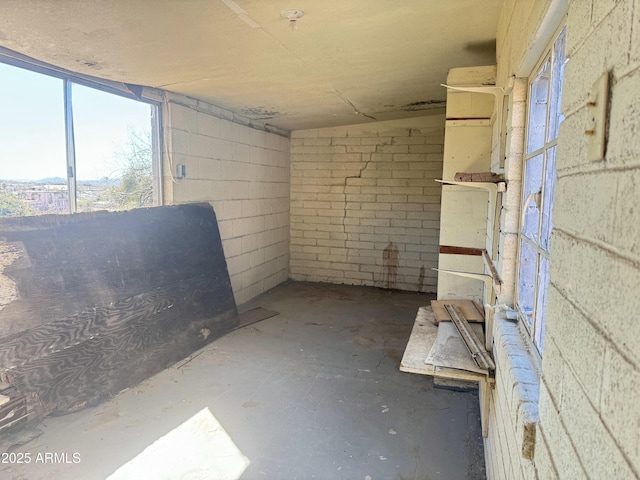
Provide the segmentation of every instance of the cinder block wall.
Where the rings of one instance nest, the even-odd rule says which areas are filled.
[[[164,110],[165,147],[164,178],[165,203],[210,202],[216,213],[236,303],[240,304],[286,280],[288,276],[289,250],[289,151],[290,141],[285,132],[272,133],[249,126],[249,120],[208,104],[178,95],[169,94]],[[185,165],[186,178],[175,179],[176,168],[178,164]]]
[[[561,450],[574,448],[567,460],[577,460],[586,473],[593,478],[636,478],[640,473],[640,408],[635,400],[640,394],[640,329],[636,316],[640,308],[640,143],[640,2],[575,1],[570,3],[567,31],[567,64],[562,108],[566,118],[560,130],[551,258],[551,282],[543,368],[545,373],[540,392],[541,433],[559,470],[563,465]],[[595,162],[587,160],[586,110],[592,84],[607,70],[611,76],[608,140],[605,159]]]
[[[546,479],[601,478],[637,478],[640,474],[640,448],[638,440],[640,409],[635,401],[640,391],[640,342],[636,341],[640,330],[634,315],[640,308],[636,285],[640,285],[640,107],[640,3],[591,0],[572,0],[568,6],[566,54],[570,59],[565,71],[562,108],[566,117],[559,134],[551,252],[551,281],[546,313],[546,330],[540,377],[537,371],[540,365],[514,325],[497,321],[494,352],[498,366],[490,416],[489,436],[485,444],[489,479],[530,478]],[[520,77],[542,51],[535,38],[539,32],[551,36],[549,17],[562,18],[566,2],[543,0],[529,2],[507,1],[502,12],[498,37],[498,83],[506,87],[508,77],[515,73]],[[610,72],[611,84],[607,151],[604,159],[593,162],[587,160],[586,107],[591,86],[605,72]],[[518,169],[519,126],[516,114],[510,139],[514,154],[506,160],[510,168]],[[523,455],[531,445],[524,440],[533,441],[534,449],[532,460]],[[508,234],[500,247],[508,253]],[[513,112],[520,108],[514,96]]]
[[[437,275],[431,268],[437,267],[441,187],[433,180],[442,176],[442,155],[444,128],[444,115],[435,115],[413,119],[372,123],[342,127],[294,131],[291,136],[291,278],[299,280],[384,287],[415,291],[435,292]]]

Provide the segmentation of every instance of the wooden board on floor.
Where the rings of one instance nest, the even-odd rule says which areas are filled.
[[[435,317],[437,323],[445,321],[450,322],[451,318],[443,305],[447,304],[454,305],[460,309],[468,322],[484,322],[484,315],[473,301],[469,300],[432,300],[431,304]]]

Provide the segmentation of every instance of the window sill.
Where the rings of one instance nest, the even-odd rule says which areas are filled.
[[[539,420],[538,402],[541,372],[540,367],[540,357],[528,338],[524,338],[520,325],[508,320],[503,312],[495,314],[494,337],[494,349],[493,353],[496,366],[496,382],[494,395],[498,396],[494,401],[503,403],[502,408],[506,408],[514,428],[519,450],[523,458],[533,461],[535,446],[537,424]]]

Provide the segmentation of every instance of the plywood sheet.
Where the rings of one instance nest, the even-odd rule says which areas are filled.
[[[434,377],[475,382],[487,379],[485,373],[479,373],[461,338],[457,332],[459,344],[456,348],[459,352],[460,347],[465,350],[455,356],[464,357],[463,352],[467,356],[469,361],[473,362],[473,371],[467,371],[459,368],[462,363],[449,363],[440,359],[427,363],[427,356],[431,354],[439,334],[439,328],[444,324],[456,329],[452,322],[443,322],[439,326],[435,325],[435,316],[431,307],[425,306],[419,308],[411,334],[400,365],[400,370],[405,372],[429,375]],[[473,328],[481,328],[477,333],[482,337],[482,324],[474,324]],[[469,364],[463,360],[463,365]]]
[[[23,421],[26,417],[27,413],[27,406],[25,397],[19,393],[15,389],[11,389],[7,392],[7,395],[1,395],[4,399],[0,406],[0,431],[4,428],[15,424],[19,421]]]
[[[419,307],[415,322],[400,365],[400,370],[405,372],[432,375],[434,374],[433,366],[425,364],[424,359],[434,343],[437,335],[438,328],[435,324],[435,317],[430,306]]]
[[[484,316],[478,309],[478,308],[474,302],[470,300],[432,300],[431,305],[435,316],[436,322],[444,322],[442,321],[450,322],[451,318],[443,305],[450,304],[459,308],[469,323],[470,322],[484,322]]]
[[[37,417],[53,412],[64,413],[93,405],[143,380],[182,359],[238,325],[238,317],[214,211],[208,203],[141,209],[116,213],[100,212],[72,215],[51,215],[0,220],[0,246],[16,246],[17,254],[1,273],[15,283],[17,294],[0,311],[0,380],[8,383],[27,398],[30,413]]]

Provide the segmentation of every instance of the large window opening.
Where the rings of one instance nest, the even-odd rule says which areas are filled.
[[[556,155],[559,126],[563,119],[561,108],[562,81],[566,59],[564,52],[565,32],[564,27],[553,41],[549,49],[535,70],[529,84],[527,138],[523,174],[523,196],[519,248],[517,307],[527,329],[531,335],[538,350],[542,352],[544,346],[545,314],[549,281],[550,249],[550,241],[553,223],[552,218],[553,195],[556,173]]]
[[[161,204],[159,156],[157,138],[158,124],[158,109],[156,104],[121,95],[85,85],[78,79],[53,71],[51,75],[0,62],[0,216],[15,216],[83,212],[103,210],[115,211]]]

